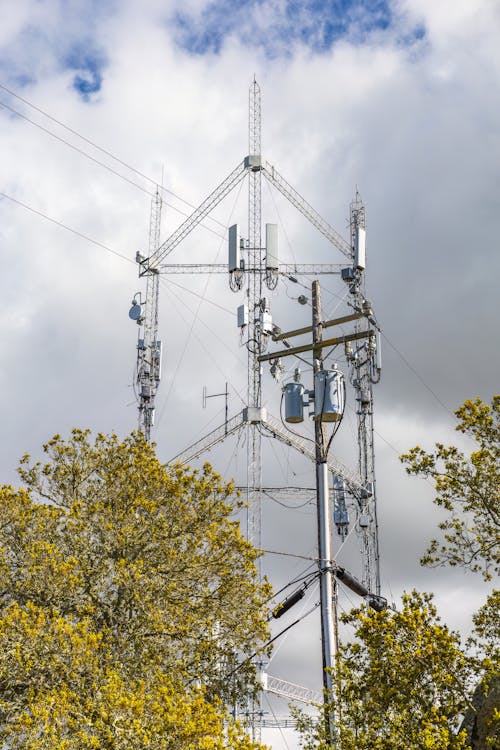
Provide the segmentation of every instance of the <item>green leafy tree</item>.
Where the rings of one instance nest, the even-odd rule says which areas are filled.
[[[112,750],[167,750],[235,748],[243,750],[255,747],[226,714],[222,703],[236,702],[255,685],[253,666],[243,657],[261,648],[268,634],[262,612],[270,591],[259,583],[255,564],[258,552],[243,539],[234,512],[239,504],[232,484],[224,484],[207,464],[200,473],[163,466],[140,433],[119,441],[115,435],[91,438],[88,431],[75,430],[67,441],[56,435],[44,448],[48,462],[32,464],[28,455],[22,458],[20,470],[26,489],[0,488],[0,737],[5,746],[33,750],[73,750],[93,747]]]
[[[440,622],[430,594],[411,593],[403,595],[401,612],[355,609],[341,618],[345,623],[355,627],[355,640],[340,647],[336,675],[336,698],[330,705],[336,719],[337,740],[335,746],[340,750],[461,750],[467,746],[466,732],[456,733],[457,719],[468,705],[467,695],[470,678],[470,665],[460,647],[459,638]],[[323,723],[299,713],[299,726],[303,733],[303,746],[308,749],[327,750],[332,746]]]
[[[434,503],[447,512],[447,517],[438,525],[443,533],[441,541],[433,539],[421,562],[425,565],[443,565],[458,566],[481,574],[485,581],[500,573],[500,395],[494,395],[490,406],[480,399],[468,400],[455,412],[458,422],[456,429],[471,438],[476,445],[468,455],[454,447],[437,443],[431,454],[417,446],[401,457],[409,474],[431,478],[434,482],[436,494]],[[487,748],[500,747],[500,590],[493,589],[483,606],[473,617],[474,631],[468,644],[470,656],[474,661],[479,682],[473,697],[474,706],[469,710],[466,720],[469,730],[469,738],[474,748]]]
[[[466,401],[455,413],[458,419],[457,430],[471,437],[477,446],[468,456],[454,446],[446,446],[437,442],[434,452],[429,453],[418,446],[401,457],[409,474],[434,479],[436,495],[434,502],[449,514],[438,526],[444,533],[444,541],[433,540],[421,562],[426,565],[442,565],[461,566],[482,574],[487,581],[500,572],[500,394],[493,398],[491,406],[478,399]]]

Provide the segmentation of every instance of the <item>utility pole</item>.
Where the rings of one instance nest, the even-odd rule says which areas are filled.
[[[318,562],[320,577],[320,600],[322,643],[323,685],[325,693],[324,717],[327,734],[332,742],[334,735],[334,716],[330,707],[333,696],[334,672],[337,654],[337,626],[335,588],[332,572],[331,528],[330,523],[331,516],[328,477],[326,431],[321,412],[315,415],[316,486],[317,504],[318,550]],[[312,285],[312,322],[313,344],[319,346],[313,348],[313,366],[316,402],[317,374],[323,370],[322,331],[323,327],[319,281],[315,280]]]

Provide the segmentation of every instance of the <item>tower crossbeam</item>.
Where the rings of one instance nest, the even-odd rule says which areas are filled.
[[[228,264],[211,264],[195,263],[193,264],[162,264],[159,268],[159,273],[163,275],[190,274],[228,274]],[[279,274],[285,276],[329,274],[329,275],[340,274],[343,265],[337,264],[279,264]],[[261,270],[256,268],[247,268],[246,270],[250,272],[255,272]]]
[[[247,168],[244,162],[240,162],[237,166],[225,179],[175,231],[160,246],[154,258],[155,267],[159,265],[164,258],[168,256],[183,239],[224,199],[245,176],[247,172]]]

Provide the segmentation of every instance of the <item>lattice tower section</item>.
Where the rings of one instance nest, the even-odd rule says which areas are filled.
[[[373,408],[373,384],[376,380],[375,355],[376,339],[374,332],[359,349],[353,363],[352,382],[355,392],[357,423],[358,451],[358,470],[361,482],[368,491],[363,491],[357,496],[358,510],[357,526],[361,542],[362,572],[362,580],[370,592],[380,595],[380,576],[375,468]],[[358,228],[366,230],[366,220],[365,209],[358,192],[350,206],[350,220],[351,244],[354,249],[359,237]],[[350,287],[354,307],[359,310],[366,306],[364,268],[354,268],[354,280]],[[367,326],[367,321],[357,321],[355,330],[360,331]]]
[[[161,378],[161,343],[158,338],[159,274],[159,270],[155,264],[155,256],[160,244],[161,217],[162,211],[162,199],[158,189],[152,199],[151,208],[149,234],[149,264],[143,273],[146,277],[146,294],[144,308],[143,330],[138,343],[138,354],[137,377],[139,393],[139,428],[144,434],[147,440],[150,441],[151,429],[154,424],[155,402],[156,392]]]
[[[249,317],[248,340],[248,409],[259,409],[261,405],[261,366],[257,358],[262,351],[262,333],[260,325],[260,310],[262,294],[263,256],[261,237],[261,99],[260,88],[254,79],[249,91],[249,156],[252,167],[249,171],[248,220],[248,284],[247,289]],[[256,547],[261,548],[261,529],[262,523],[261,490],[262,483],[261,438],[259,427],[249,420],[248,429],[247,485],[248,489],[248,538]]]

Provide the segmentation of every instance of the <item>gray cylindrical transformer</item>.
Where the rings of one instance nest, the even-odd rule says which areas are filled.
[[[285,402],[285,421],[291,423],[298,423],[303,422],[304,418],[303,414],[304,404],[303,406],[304,385],[301,383],[295,382],[291,382],[286,384],[284,388]]]
[[[316,373],[315,378],[315,419],[320,421],[331,422],[339,421],[342,417],[344,409],[344,391],[343,374],[337,370],[323,370]]]

